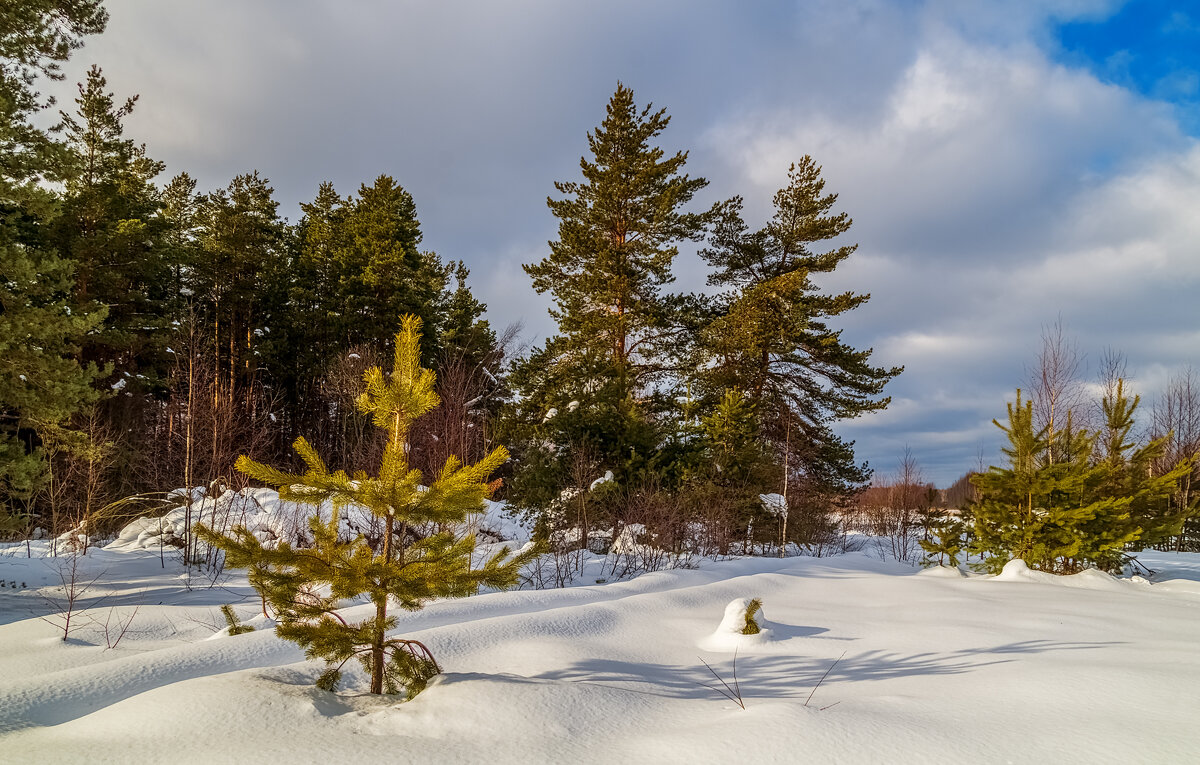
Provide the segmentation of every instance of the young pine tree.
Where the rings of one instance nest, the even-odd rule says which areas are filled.
[[[470,567],[475,538],[437,529],[409,544],[407,531],[418,527],[443,529],[479,509],[491,489],[485,479],[509,457],[501,446],[475,465],[464,465],[452,457],[425,488],[422,473],[409,467],[407,435],[413,420],[437,406],[433,372],[420,366],[420,319],[406,315],[395,341],[395,368],[389,375],[376,366],[365,374],[366,389],[356,404],[387,432],[387,444],[378,474],[331,472],[305,439],[299,438],[294,446],[309,468],[304,474],[288,474],[241,456],[236,467],[242,472],[279,489],[281,500],[317,505],[330,500],[333,510],[328,522],[316,515],[309,520],[314,542],[312,549],[298,550],[285,542],[269,550],[244,528],[236,528],[232,537],[204,529],[201,537],[225,550],[229,566],[251,568],[260,589],[279,617],[278,635],[303,645],[309,658],[324,658],[329,665],[317,685],[332,690],[340,677],[340,667],[357,657],[371,676],[371,693],[397,693],[403,687],[411,699],[439,669],[428,649],[417,641],[387,636],[398,621],[388,613],[392,601],[407,610],[419,610],[430,598],[470,596],[481,586],[504,588],[514,585],[519,569],[533,553],[511,556],[505,548],[476,570]],[[383,521],[384,536],[379,550],[360,537],[346,542],[339,538],[341,508],[354,504],[368,509]],[[348,623],[337,613],[338,601],[366,594],[375,605],[375,615],[358,623]]]
[[[1139,533],[1136,543],[1138,547],[1159,544],[1179,533],[1189,513],[1188,509],[1175,507],[1170,500],[1178,481],[1193,469],[1192,460],[1183,460],[1166,472],[1155,475],[1154,467],[1161,459],[1166,449],[1166,436],[1139,446],[1131,436],[1140,399],[1136,394],[1131,400],[1125,390],[1124,380],[1119,379],[1101,401],[1101,409],[1104,419],[1099,435],[1098,464],[1100,471],[1099,481],[1092,491],[1098,496],[1129,497],[1130,523],[1138,527]],[[1115,551],[1113,557],[1104,563],[1106,568],[1118,568],[1122,558]]]
[[[1072,573],[1086,564],[1105,565],[1114,553],[1139,537],[1141,530],[1130,518],[1131,497],[1094,491],[1105,470],[1088,462],[1094,439],[1085,432],[1072,429],[1069,414],[1066,428],[1050,433],[1049,426],[1035,431],[1033,401],[1024,401],[1018,389],[1016,402],[1008,405],[1009,426],[994,421],[1006,434],[1011,445],[1003,450],[1011,462],[1008,468],[993,467],[971,479],[981,495],[974,507],[974,550],[986,556],[989,570],[998,570],[1011,559],[1022,559],[1032,568],[1059,573]],[[1056,461],[1049,460],[1049,444],[1057,443]]]

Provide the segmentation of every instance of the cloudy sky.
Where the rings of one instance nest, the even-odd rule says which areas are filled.
[[[1151,400],[1170,378],[1200,360],[1200,13],[1168,0],[898,0],[539,2],[109,0],[110,30],[78,54],[67,72],[77,81],[89,63],[100,63],[117,95],[142,94],[127,131],[168,165],[167,176],[187,169],[205,189],[223,185],[235,174],[256,168],[272,180],[284,214],[293,220],[324,179],[346,195],[383,172],[397,178],[416,198],[427,247],[472,268],[472,284],[496,326],[522,320],[527,340],[537,342],[554,328],[519,265],[542,258],[557,228],[544,203],[554,181],[576,179],[587,131],[596,125],[618,80],[673,116],[663,148],[690,150],[688,172],[711,180],[702,203],[741,193],[752,225],[761,224],[791,161],[810,153],[855,223],[848,237],[860,250],[825,284],[872,293],[872,301],[842,322],[846,339],[907,370],[889,386],[892,408],[841,427],[876,470],[890,471],[908,444],[929,478],[944,486],[978,461],[996,462],[1000,438],[993,424],[1036,356],[1044,327],[1061,319],[1085,357],[1083,375],[1092,378],[1107,347],[1125,352],[1136,388]],[[698,260],[685,254],[675,266],[680,290],[699,289],[705,279]]]

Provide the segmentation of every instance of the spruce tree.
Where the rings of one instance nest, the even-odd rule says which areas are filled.
[[[828,320],[863,305],[871,296],[852,292],[822,294],[811,276],[831,272],[855,251],[856,245],[839,245],[821,253],[816,247],[847,232],[852,222],[846,213],[833,213],[838,195],[825,193],[820,167],[807,155],[788,169],[789,184],[774,196],[774,216],[763,228],[751,231],[742,218],[742,200],[738,196],[724,204],[703,257],[714,269],[708,283],[724,289],[713,315],[700,329],[697,347],[702,395],[714,400],[733,386],[745,390],[760,412],[760,436],[792,452],[791,466],[805,475],[808,484],[843,493],[870,476],[866,466],[855,465],[852,444],[843,441],[830,430],[834,422],[885,408],[891,400],[880,395],[885,383],[903,370],[870,365],[871,350],[858,351],[843,341]]]
[[[440,354],[445,359],[459,360],[472,369],[486,369],[488,375],[498,375],[500,358],[497,352],[497,338],[488,321],[483,317],[486,307],[470,291],[466,281],[470,272],[462,261],[450,263],[450,271],[454,280],[454,289],[448,293],[445,303],[445,312],[438,344]]]
[[[226,551],[229,566],[253,568],[255,581],[279,618],[278,635],[303,645],[309,657],[325,659],[328,665],[318,684],[327,690],[335,687],[345,662],[357,657],[371,676],[371,693],[397,693],[402,688],[414,696],[439,669],[428,648],[417,641],[387,636],[398,622],[388,611],[393,601],[406,610],[417,610],[432,598],[470,596],[482,586],[507,589],[515,583],[519,569],[534,552],[511,556],[505,548],[477,568],[470,566],[475,539],[445,530],[480,509],[490,489],[487,479],[508,457],[502,446],[474,465],[464,465],[452,457],[425,488],[422,473],[409,467],[408,432],[414,420],[438,405],[433,372],[420,366],[420,318],[406,315],[395,338],[395,365],[390,375],[377,367],[368,371],[357,407],[387,433],[387,444],[378,474],[331,472],[306,439],[298,438],[294,447],[308,468],[303,474],[292,474],[240,457],[237,469],[278,489],[282,500],[314,505],[330,502],[333,509],[328,521],[316,515],[309,520],[314,542],[311,549],[297,550],[285,541],[269,550],[243,526],[228,537],[204,528],[202,538]],[[361,537],[346,541],[341,536],[340,512],[351,504],[367,509],[384,523],[383,541],[375,548]],[[375,606],[374,616],[352,625],[337,613],[339,600],[367,594]]]

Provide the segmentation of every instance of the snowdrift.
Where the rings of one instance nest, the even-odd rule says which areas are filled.
[[[0,591],[0,760],[16,762],[101,763],[325,762],[354,760],[410,763],[645,762],[931,762],[958,754],[974,762],[1192,762],[1198,749],[1200,609],[1200,555],[1143,554],[1156,583],[1092,573],[1056,578],[1013,562],[1000,576],[965,576],[953,569],[922,571],[860,553],[831,558],[739,559],[650,574],[608,584],[507,592],[433,603],[420,612],[400,612],[397,633],[428,644],[447,672],[409,704],[363,694],[367,678],[353,665],[339,694],[312,687],[322,666],[276,635],[241,573],[212,583],[157,550],[158,525],[131,524],[114,543],[78,559],[82,580],[98,577],[85,597],[69,642],[44,619],[61,600],[61,561],[46,557],[49,542],[0,547],[0,580],[28,582],[27,589]],[[271,539],[287,539],[295,520],[270,492],[250,491],[193,503],[201,518],[225,512]],[[749,596],[763,600],[760,635],[738,635]],[[218,610],[226,602],[256,631],[230,637]],[[113,647],[104,627],[132,614],[131,630]],[[741,695],[745,710],[717,691],[706,664]],[[363,619],[373,608],[367,603],[342,610],[347,619]],[[491,505],[478,524],[502,522]]]

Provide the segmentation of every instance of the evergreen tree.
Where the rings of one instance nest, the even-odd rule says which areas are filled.
[[[72,314],[69,310],[72,283],[70,263],[52,255],[31,251],[19,241],[5,240],[10,229],[0,225],[0,300],[0,355],[6,362],[0,366],[0,501],[9,506],[14,501],[26,501],[39,484],[45,465],[40,443],[47,430],[67,424],[70,418],[100,397],[91,382],[107,371],[90,364],[82,368],[76,359],[81,339],[101,325],[105,316],[102,309],[90,314]]]
[[[84,36],[102,33],[109,17],[100,0],[24,0],[17,3],[7,3],[0,12],[0,202],[8,215],[15,204],[26,207],[44,205],[51,195],[40,181],[61,179],[55,170],[61,159],[60,146],[30,121],[31,115],[53,104],[53,99],[45,99],[35,88],[38,76],[53,80],[63,80],[61,67],[72,51],[81,47]]]
[[[436,340],[441,327],[440,299],[447,283],[448,272],[434,253],[418,250],[422,237],[412,196],[390,176],[380,175],[371,186],[361,185],[357,199],[352,199],[344,222],[345,242],[336,252],[340,280],[338,312],[341,318],[340,334],[346,346],[361,343],[390,349],[400,315],[411,314],[421,318],[429,336],[423,343],[422,360],[429,364],[436,356]]]
[[[857,351],[843,341],[827,320],[865,304],[870,295],[847,292],[835,295],[823,294],[810,277],[832,271],[856,250],[856,245],[842,245],[821,253],[813,248],[848,231],[852,222],[845,213],[831,213],[838,195],[825,193],[819,167],[807,155],[789,168],[789,183],[774,196],[775,215],[763,228],[752,232],[741,218],[742,200],[737,197],[724,204],[708,246],[700,253],[714,269],[708,283],[725,289],[713,317],[703,325],[698,341],[701,393],[714,399],[724,391],[737,386],[746,391],[760,413],[760,436],[792,452],[791,465],[811,483],[844,493],[870,476],[866,465],[855,465],[851,443],[844,442],[829,429],[834,422],[885,408],[891,399],[880,395],[885,384],[903,369],[874,367],[869,362],[871,350]],[[797,431],[787,438],[789,427]]]
[[[651,467],[664,440],[655,417],[666,405],[655,397],[655,386],[671,368],[666,361],[678,343],[677,303],[662,291],[673,279],[670,269],[680,242],[700,238],[708,215],[685,212],[685,207],[707,182],[681,173],[688,155],[681,151],[669,156],[653,143],[670,122],[664,110],[638,109],[631,89],[618,84],[601,125],[587,136],[591,156],[580,159],[583,181],[555,183],[562,199],[547,199],[548,207],[559,222],[558,240],[550,242],[550,254],[538,263],[524,266],[538,292],[552,295],[558,333],[513,369],[512,382],[520,397],[513,413],[514,437],[523,445],[520,472],[537,463],[552,465],[561,478],[565,475],[566,444],[590,444],[604,469],[614,469],[619,481]],[[518,474],[512,487],[519,496],[522,485],[556,483]],[[524,452],[540,450],[549,461]]]
[[[391,347],[401,314],[420,316],[427,330],[422,349],[422,363],[439,364],[468,352],[472,366],[487,358],[490,372],[498,375],[499,359],[493,352],[496,339],[481,316],[485,307],[474,299],[466,285],[466,269],[460,264],[443,265],[436,254],[418,249],[422,237],[412,196],[391,178],[383,174],[370,186],[362,185],[357,197],[341,198],[331,183],[322,183],[313,202],[302,204],[303,216],[292,239],[292,266],[282,280],[288,282],[286,314],[273,324],[268,365],[282,391],[291,426],[307,430],[339,430],[326,420],[331,405],[321,393],[321,383],[332,362],[360,346],[386,353]],[[454,274],[458,288],[451,290],[447,281]],[[336,418],[354,417],[353,413],[342,411]]]
[[[108,20],[99,0],[33,0],[7,4],[0,12],[0,275],[0,356],[6,360],[0,367],[0,516],[29,515],[28,499],[44,475],[43,437],[97,398],[91,383],[104,370],[78,364],[79,342],[103,323],[104,311],[88,313],[71,310],[73,264],[53,251],[47,227],[57,213],[58,201],[51,184],[62,181],[64,148],[33,123],[34,114],[54,103],[36,91],[37,77],[62,80],[61,65],[81,43],[84,36],[101,32]]]
[[[227,188],[215,190],[199,200],[197,235],[198,258],[190,272],[191,282],[188,288],[202,303],[203,315],[212,331],[213,367],[220,372],[215,387],[232,402],[240,399],[234,393],[254,384],[260,367],[260,343],[270,329],[270,316],[282,303],[287,282],[284,242],[285,231],[269,182],[255,172],[236,176]]]
[[[450,271],[456,285],[445,301],[445,313],[438,345],[440,353],[444,358],[460,360],[472,369],[486,369],[488,374],[495,376],[499,373],[499,356],[497,352],[497,338],[488,321],[483,316],[487,307],[475,298],[466,283],[469,271],[461,260],[450,264]]]
[[[83,353],[85,359],[111,364],[124,393],[136,395],[146,390],[159,390],[169,362],[165,349],[165,331],[173,317],[167,311],[172,298],[170,268],[162,242],[167,222],[160,214],[160,194],[151,182],[165,166],[147,157],[145,148],[124,137],[123,120],[133,112],[136,95],[118,106],[99,67],[92,67],[79,87],[75,113],[60,112],[69,151],[66,178],[66,194],[54,228],[56,249],[76,262],[76,301],[80,306],[101,305],[109,309],[103,331],[87,338]]]
[[[329,664],[318,685],[331,690],[346,660],[358,657],[371,676],[371,693],[396,693],[404,686],[412,697],[439,668],[427,648],[416,641],[387,637],[398,621],[387,613],[392,598],[404,609],[415,610],[432,598],[469,596],[481,586],[504,588],[514,585],[520,567],[532,556],[532,552],[510,557],[506,548],[478,568],[471,568],[474,537],[457,537],[445,527],[463,522],[467,514],[479,510],[490,491],[487,477],[508,458],[502,447],[472,466],[451,458],[425,489],[421,472],[409,468],[408,433],[414,420],[438,405],[433,371],[420,367],[420,319],[407,315],[396,338],[394,371],[386,375],[378,366],[368,371],[358,407],[387,432],[387,445],[377,476],[331,472],[305,439],[298,439],[294,446],[308,468],[304,474],[289,474],[242,457],[238,462],[239,470],[279,489],[281,499],[315,506],[330,500],[334,509],[328,522],[315,515],[310,521],[314,542],[312,549],[298,551],[285,542],[269,550],[243,526],[227,537],[204,528],[202,537],[225,550],[231,567],[253,567],[264,596],[279,616],[278,635],[302,644],[310,658],[324,658]],[[340,538],[340,510],[351,504],[366,508],[385,524],[380,550],[361,537],[346,542]],[[339,600],[369,594],[376,615],[356,624],[348,624],[336,613]],[[420,528],[429,532],[410,542],[408,531]]]
[[[758,416],[754,402],[738,389],[726,390],[716,406],[701,419],[704,470],[714,482],[728,486],[748,487],[758,493],[757,488],[777,477],[769,455],[758,435]]]
[[[1051,434],[1048,426],[1035,432],[1033,401],[1024,401],[1018,389],[1016,402],[1008,404],[1008,426],[992,421],[1006,433],[1010,445],[1002,450],[1009,459],[1009,468],[994,467],[971,478],[981,496],[972,508],[974,521],[972,550],[987,557],[985,565],[995,572],[1011,559],[1022,559],[1032,568],[1055,572],[1074,572],[1086,564],[1109,565],[1113,555],[1138,539],[1142,531],[1129,513],[1133,497],[1095,492],[1106,470],[1088,463],[1095,439],[1080,431],[1070,432],[1070,426]],[[1056,461],[1050,462],[1048,448],[1053,441]]]
[[[1101,471],[1092,492],[1096,497],[1129,497],[1130,524],[1140,529],[1135,546],[1144,547],[1159,544],[1178,534],[1192,509],[1174,507],[1170,500],[1179,479],[1193,468],[1191,460],[1184,460],[1165,473],[1154,475],[1154,466],[1165,453],[1167,438],[1162,437],[1140,446],[1131,436],[1141,396],[1128,397],[1123,379],[1118,379],[1110,392],[1106,393],[1101,402],[1101,409],[1104,419],[1097,443],[1098,465]],[[1112,557],[1100,563],[1106,568],[1118,568],[1123,561],[1116,551]]]
[[[169,273],[168,301],[165,313],[173,320],[182,320],[191,297],[191,278],[197,267],[199,247],[198,243],[200,220],[200,196],[196,193],[197,181],[184,171],[171,179],[161,192],[161,215],[164,228],[161,245]]]

